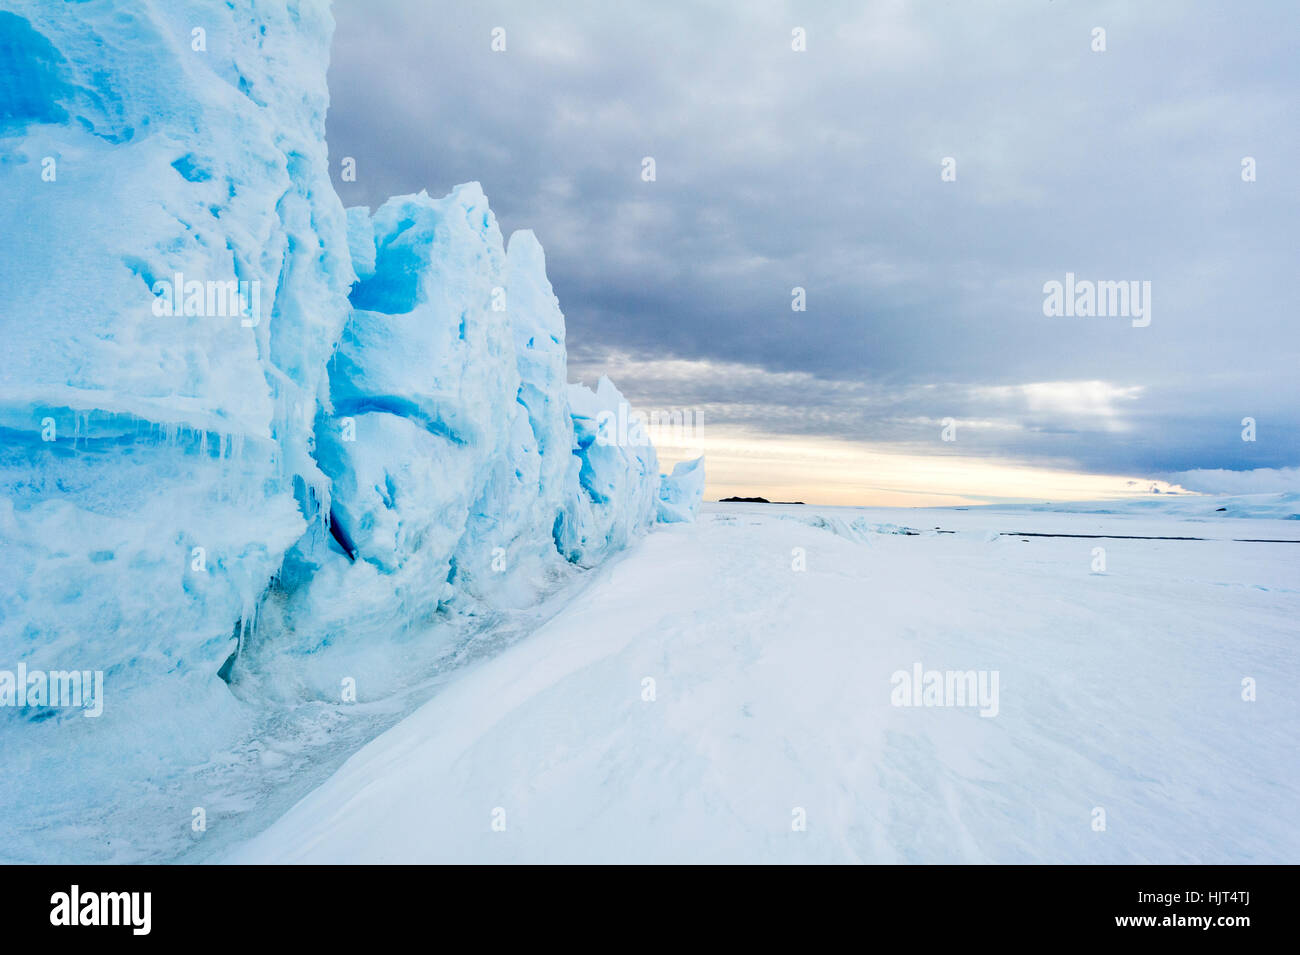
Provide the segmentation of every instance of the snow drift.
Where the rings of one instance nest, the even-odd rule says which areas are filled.
[[[12,820],[43,806],[113,797],[71,795],[86,779],[169,779],[252,727],[257,709],[279,700],[340,700],[340,683],[351,679],[361,700],[383,694],[397,677],[404,639],[451,640],[448,620],[528,605],[645,532],[666,499],[688,502],[672,514],[692,516],[692,490],[660,475],[654,449],[595,441],[594,416],[624,399],[604,378],[594,392],[566,381],[564,322],[535,236],[516,232],[507,246],[478,184],[463,185],[439,201],[424,194],[394,198],[377,210],[344,210],[330,183],[324,134],[331,18],[326,0],[283,5],[105,2],[71,5],[19,0],[0,13],[0,217],[7,225],[0,265],[0,317],[9,351],[0,369],[0,663],[105,671],[103,719],[48,709],[0,707],[0,739],[16,776],[29,782],[0,794],[0,816]]]

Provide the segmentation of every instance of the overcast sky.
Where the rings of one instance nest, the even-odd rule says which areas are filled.
[[[545,246],[550,277],[567,318],[571,377],[591,382],[604,370],[638,406],[700,412],[714,493],[767,492],[835,503],[908,503],[1120,493],[1190,469],[1280,468],[1300,464],[1300,317],[1295,294],[1300,262],[1300,3],[1276,2],[977,0],[829,3],[696,2],[639,4],[337,0],[328,133],[336,188],[347,205],[379,205],[387,196],[481,181],[504,232],[531,227]],[[1136,328],[1128,317],[1045,317],[1043,286],[1070,271],[1080,280],[1151,282],[1150,325]],[[340,157],[356,157],[357,182],[338,180]],[[791,310],[793,287],[806,288],[807,311]],[[1257,420],[1257,441],[1242,441],[1244,417]],[[1253,157],[1257,181],[1242,181],[1243,157]],[[493,28],[505,29],[506,51],[491,50]],[[642,181],[645,156],[655,158],[655,182]],[[944,157],[955,159],[956,181],[941,178]],[[792,50],[793,29],[806,31],[806,51]],[[943,418],[955,420],[955,441],[942,441]],[[1094,27],[1105,28],[1105,52],[1095,52]]]

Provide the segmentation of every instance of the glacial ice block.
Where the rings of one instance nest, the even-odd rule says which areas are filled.
[[[661,475],[660,481],[657,520],[662,523],[694,522],[702,500],[705,481],[704,459],[702,455],[694,460],[678,462],[670,475]]]
[[[563,516],[556,529],[556,539],[561,551],[573,562],[589,566],[625,545],[654,521],[659,477],[656,452],[643,433],[616,426],[629,418],[628,402],[609,379],[602,375],[594,391],[581,384],[571,384],[568,391],[579,463],[577,476],[580,492],[570,495]]]
[[[647,531],[662,505],[654,448],[600,437],[600,417],[627,405],[606,378],[593,391],[567,382],[564,321],[536,237],[517,231],[507,247],[481,188],[471,182],[436,200],[423,193],[345,212],[331,184],[324,136],[331,20],[327,0],[291,4],[8,0],[0,17],[0,323],[7,349],[0,375],[0,664],[105,671],[102,718],[0,707],[0,747],[23,786],[0,788],[0,823],[36,835],[5,850],[14,858],[46,857],[88,826],[138,833],[94,858],[170,858],[174,838],[104,821],[114,814],[193,807],[214,766],[239,765],[266,726],[286,727],[305,712],[338,720],[340,679],[354,679],[362,702],[426,678],[441,649],[546,594]]]
[[[106,670],[108,701],[95,733],[122,762],[130,748],[162,761],[210,752],[197,726],[230,728],[242,720],[217,673],[256,614],[264,590],[307,525],[303,501],[328,494],[311,452],[312,426],[333,349],[348,313],[346,294],[354,278],[346,241],[344,210],[330,184],[323,133],[328,96],[324,76],[333,24],[326,1],[314,0],[289,8],[253,3],[65,4],[12,0],[0,15],[0,221],[5,223],[0,262],[0,323],[7,349],[0,367],[0,487],[5,560],[0,563],[0,660]],[[47,739],[75,762],[76,733],[29,727],[29,743]],[[159,711],[185,715],[146,732]]]

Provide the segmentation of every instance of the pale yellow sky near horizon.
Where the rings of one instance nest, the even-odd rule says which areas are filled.
[[[1024,417],[1044,416],[1107,434],[1131,429],[1123,412],[1144,393],[1141,386],[1097,380],[1043,381],[997,386],[953,386],[946,391],[893,394],[912,400],[911,417],[893,408],[879,387],[867,382],[826,382],[804,372],[774,372],[744,363],[673,359],[650,359],[605,351],[568,363],[579,381],[594,382],[605,376],[631,384],[614,423],[620,430],[638,416],[666,474],[677,461],[706,456],[706,501],[733,496],[834,505],[919,507],[1010,502],[1091,501],[1149,496],[1152,489],[1190,493],[1175,485],[1136,474],[1093,474],[1047,463],[962,453],[956,444],[893,443],[798,433],[781,425],[798,426],[814,394],[832,423],[854,421],[864,410],[880,406],[882,415],[915,425],[919,407],[966,406],[973,400],[988,404],[988,415],[963,417],[963,434],[977,428],[991,434],[1016,433]],[[923,421],[937,439],[946,421],[933,412]],[[710,401],[712,383],[720,380],[728,400]]]
[[[1179,486],[1132,475],[1096,475],[1024,464],[1013,461],[951,454],[924,455],[837,439],[717,432],[680,444],[655,441],[662,471],[668,473],[677,462],[705,455],[707,502],[730,496],[753,497],[828,505],[913,507],[986,504],[1004,501],[1046,502],[1099,500],[1148,496],[1153,488],[1190,494]]]

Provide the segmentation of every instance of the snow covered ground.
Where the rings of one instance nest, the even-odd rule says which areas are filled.
[[[536,632],[449,679],[427,704],[363,748],[266,831],[218,859],[241,862],[1173,862],[1300,862],[1297,620],[1300,613],[1300,544],[1236,542],[1234,538],[1300,540],[1293,499],[1275,496],[1251,499],[1186,498],[1047,511],[1024,508],[900,510],[709,504],[696,524],[659,525],[641,545],[603,565],[580,595]],[[901,706],[896,672],[975,671],[997,687],[996,706]],[[1208,538],[1192,540],[1000,536],[1019,531]]]

